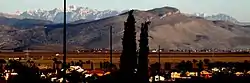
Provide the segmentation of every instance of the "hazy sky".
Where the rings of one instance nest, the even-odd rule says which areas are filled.
[[[236,18],[237,20],[242,21],[246,21],[250,22],[250,0],[67,0],[67,4],[70,5],[75,5],[84,7],[88,7],[101,10],[108,9],[115,9],[119,10],[135,8],[136,9],[149,9],[166,6],[170,6],[175,7],[181,10],[181,12],[190,13],[205,13],[209,14],[224,13],[232,16]],[[45,9],[62,8],[63,6],[63,0],[0,0],[0,12],[7,12],[12,13],[19,10],[20,11],[30,10],[37,9],[42,8],[40,9]]]

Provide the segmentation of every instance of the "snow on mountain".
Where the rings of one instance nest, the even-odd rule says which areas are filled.
[[[224,14],[219,14],[215,15],[207,16],[205,18],[208,20],[220,20],[227,21],[235,23],[238,23],[238,21],[234,18],[231,16]]]
[[[97,20],[99,19],[108,17],[120,14],[122,11],[111,10],[107,10],[99,11],[95,9],[91,9],[87,7],[79,7],[72,5],[67,8],[67,17],[66,15],[67,22],[71,22],[83,19],[90,20]],[[52,10],[42,10],[40,9],[36,10],[26,11],[21,14],[20,15],[21,18],[38,19],[43,20],[48,20],[52,21],[56,23],[62,23],[63,21],[63,9],[56,8]]]
[[[196,13],[194,14],[189,15],[192,16],[200,17],[204,18],[208,20],[218,20],[227,21],[235,23],[239,23],[240,22],[231,16],[224,14],[221,13],[213,15],[208,15],[204,13]]]
[[[0,17],[13,18],[19,18],[19,16],[15,14],[2,13],[0,11]]]
[[[105,10],[101,11],[94,9],[93,9],[86,7],[80,7],[72,5],[70,5],[69,7],[68,5],[66,12],[67,10],[67,17],[66,15],[67,22],[72,22],[76,21],[81,20],[89,21],[96,20],[108,17],[117,15],[125,12],[129,10],[120,11],[114,10]],[[31,10],[23,12],[17,12],[21,14],[17,14],[14,16],[9,16],[0,13],[0,16],[12,17],[19,18],[38,19],[41,20],[47,20],[51,21],[55,23],[62,23],[63,21],[63,15],[64,17],[63,9],[57,8],[50,10],[44,10],[40,9],[36,10]],[[200,17],[204,18],[208,20],[218,20],[229,21],[235,23],[241,23],[238,21],[234,18],[228,15],[219,13],[219,14],[212,15],[208,15],[204,13],[187,14],[185,13],[187,16],[191,16]],[[164,15],[160,18],[164,18],[165,17]]]

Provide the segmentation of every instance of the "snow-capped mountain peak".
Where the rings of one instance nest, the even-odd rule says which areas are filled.
[[[128,10],[121,11],[113,10],[106,10],[100,11],[96,9],[94,9],[87,7],[81,7],[73,5],[70,5],[66,8],[67,16],[66,15],[67,22],[71,22],[79,20],[85,20],[89,21],[96,20],[108,17],[113,16],[120,14],[121,14],[128,11]],[[22,12],[19,12],[18,10],[18,14],[14,14],[20,18],[36,19],[43,20],[49,20],[54,22],[55,23],[62,23],[63,21],[63,17],[64,15],[63,10],[64,12],[63,8],[53,8],[55,9],[47,10],[40,9],[34,10],[30,10]],[[188,14],[184,13],[188,16],[202,17],[203,18],[209,20],[218,20],[229,21],[235,23],[239,23],[236,19],[228,15],[220,13],[219,14],[209,15],[205,13],[200,13]],[[164,16],[160,17],[162,18],[166,17]]]
[[[112,16],[117,15],[121,13],[121,11],[111,10],[105,10],[101,11],[94,9],[93,9],[86,7],[80,7],[72,5],[71,5],[66,8],[67,13],[67,17],[66,15],[67,22],[71,22],[83,19],[90,20],[95,20]],[[45,10],[39,9],[35,10],[31,10],[23,12],[19,15],[21,18],[38,19],[44,20],[48,20],[52,21],[56,23],[61,23],[63,19],[63,9],[59,8],[54,8],[56,9],[49,10]]]
[[[204,17],[209,16],[205,13],[195,13],[195,16],[202,17]]]
[[[210,15],[209,15],[205,13],[194,13],[196,14],[191,14],[191,16],[201,17],[206,19],[209,20],[218,20],[227,21],[235,23],[239,23],[239,21],[234,18],[233,17],[226,14],[221,13]]]

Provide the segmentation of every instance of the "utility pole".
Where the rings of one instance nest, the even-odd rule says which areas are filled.
[[[26,59],[29,60],[30,60],[29,55],[29,51],[27,47],[26,54]]]
[[[112,54],[113,50],[112,49],[112,28],[114,27],[110,26],[110,35],[109,33],[110,37],[110,60],[111,66],[113,64],[112,61]]]
[[[66,54],[67,49],[66,44],[66,0],[64,0],[64,21],[63,34],[63,55],[64,53],[63,58],[63,83],[66,83],[66,56],[67,52]]]
[[[161,62],[160,61],[161,55],[160,57],[161,51],[160,53],[161,49],[160,51],[160,44],[158,47],[158,57],[159,61],[158,59],[160,65]]]
[[[160,62],[161,58],[160,60],[161,56],[160,57],[161,53],[161,48],[159,44],[158,49],[158,53],[159,65],[158,76],[159,82],[160,80],[160,76],[161,64],[161,60]]]
[[[157,71],[158,71],[155,76],[154,74],[153,77],[154,75],[153,79],[153,83],[155,83],[156,79],[155,80],[156,75],[158,75],[158,79],[161,79],[160,78],[160,74],[161,66],[160,62],[161,64],[160,57],[160,53],[161,55],[160,50],[161,52],[160,47],[160,45],[158,45],[158,57],[159,67]],[[161,80],[159,80],[159,81],[160,81]]]
[[[212,62],[214,59],[215,49],[213,47],[212,51],[213,49],[212,58]]]

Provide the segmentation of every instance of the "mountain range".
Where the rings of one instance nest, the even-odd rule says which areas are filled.
[[[67,15],[66,18],[68,23],[80,20],[85,20],[85,22],[96,20],[108,17],[115,16],[117,15],[125,12],[129,10],[118,11],[116,10],[106,10],[100,11],[96,9],[92,9],[87,7],[80,7],[72,5],[70,6],[68,6],[66,10],[67,11]],[[51,21],[55,23],[62,23],[63,21],[63,9],[57,8],[50,10],[45,10],[39,9],[35,10],[31,10],[17,13],[18,14],[10,14],[0,13],[0,16],[11,18],[25,19],[29,19],[46,20]],[[220,20],[227,21],[235,23],[241,23],[235,19],[231,16],[224,14],[218,13],[220,14],[212,15],[207,15],[204,13],[196,13],[194,14],[185,14],[188,15],[193,16],[200,17],[204,18],[208,20]]]
[[[95,9],[91,9],[87,7],[79,7],[72,5],[68,7],[66,13],[67,11],[67,17],[66,15],[67,22],[73,22],[79,20],[85,19],[86,20],[97,20],[99,19],[108,17],[118,15],[118,14],[123,12],[125,11],[108,10],[99,11]],[[15,15],[15,18],[24,19],[32,19],[47,20],[51,21],[55,23],[61,23],[63,22],[63,18],[64,12],[63,14],[63,9],[55,8],[56,9],[48,10],[44,10],[40,9],[36,10],[31,10],[23,12],[19,12],[21,13]],[[6,16],[9,17],[11,16]],[[7,15],[6,13],[5,15]]]
[[[219,20],[209,20],[200,16],[191,15],[183,14],[179,9],[171,7],[162,7],[144,11],[139,10],[135,10],[134,15],[136,20],[136,24],[137,40],[139,40],[140,28],[140,24],[148,20],[152,22],[149,29],[149,44],[151,49],[157,48],[158,45],[165,49],[202,49],[206,48],[211,49],[211,48],[224,49],[236,49],[240,48],[245,49],[250,47],[250,30],[250,26],[246,25],[240,25],[235,23],[231,21]],[[9,18],[5,17],[0,17],[0,49],[28,49],[26,48],[37,50],[62,51],[62,24],[57,24],[52,21],[42,20]],[[113,49],[122,49],[121,40],[123,35],[124,21],[126,21],[127,16],[127,12],[123,12],[116,15],[98,19],[96,20],[88,20],[84,19],[68,23],[67,28],[67,40],[68,50],[84,49],[101,48],[109,48],[109,30],[110,26],[113,26]]]
[[[220,13],[215,15],[207,15],[204,13],[195,13],[197,14],[192,14],[192,16],[195,16],[204,18],[208,20],[218,20],[227,21],[235,23],[241,23],[239,21],[231,16],[224,14]]]

